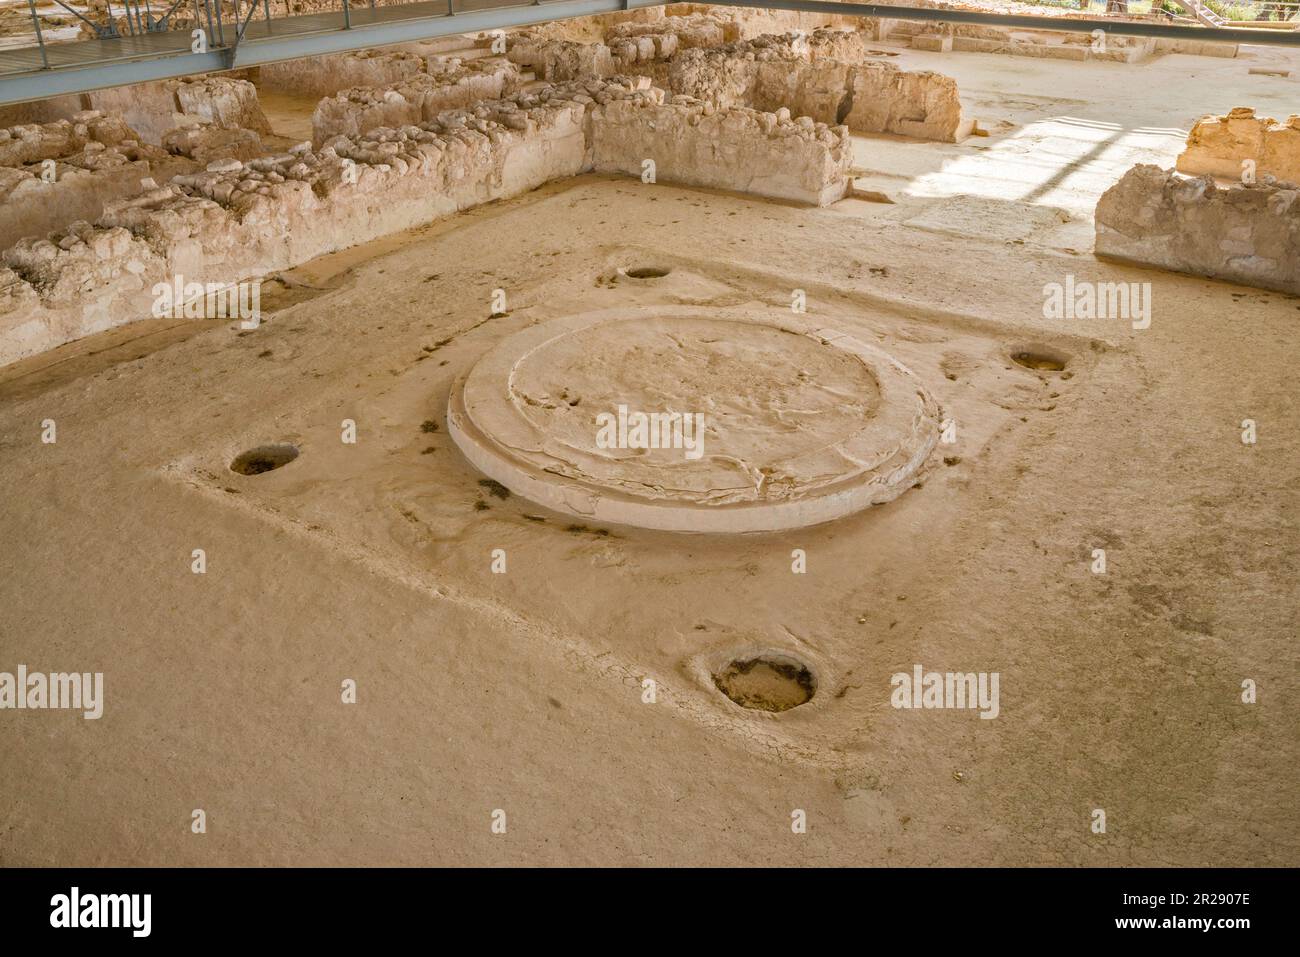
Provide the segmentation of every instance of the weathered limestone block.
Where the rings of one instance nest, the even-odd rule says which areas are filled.
[[[868,132],[884,132],[944,142],[958,142],[970,134],[975,122],[963,117],[956,81],[950,77],[930,71],[902,71],[892,64],[872,61],[854,67],[851,74],[852,94],[849,109],[842,120],[853,130]]]
[[[508,41],[508,59],[523,69],[533,72],[537,79],[554,82],[593,77],[609,77],[617,71],[610,50],[604,43],[582,43],[566,40],[548,39],[531,30],[511,35]]]
[[[222,77],[205,77],[194,80],[169,82],[175,94],[180,112],[225,129],[241,128],[264,134],[271,132],[270,125],[259,103],[256,88],[249,81]]]
[[[807,35],[795,33],[765,36],[716,48],[683,50],[664,63],[634,64],[630,70],[650,77],[672,93],[708,101],[720,108],[745,107],[771,112],[785,106],[796,115],[805,115],[825,124],[847,124],[853,131],[890,133],[945,142],[958,142],[970,133],[975,123],[963,118],[955,80],[932,71],[904,71],[889,63],[866,59],[862,34],[842,30],[818,29]]]
[[[947,53],[952,51],[954,39],[951,34],[918,34],[913,36],[910,45],[914,49],[931,52]]]
[[[202,165],[221,159],[249,160],[262,155],[264,151],[260,137],[253,130],[240,128],[229,129],[203,124],[192,124],[164,133],[162,146],[173,154],[189,158]]]
[[[719,46],[728,41],[724,22],[710,15],[691,16],[666,16],[649,23],[628,22],[614,25],[606,31],[605,39],[612,49],[615,43],[645,37],[653,38],[657,48],[667,38],[672,37],[671,45],[678,50]]]
[[[768,112],[787,106],[791,112],[828,124],[844,123],[853,131],[889,133],[954,143],[969,135],[974,124],[963,117],[956,81],[932,71],[903,71],[893,64],[878,61],[850,62],[813,56],[811,42],[795,34],[760,38],[715,49],[685,51],[649,72],[671,92],[708,101],[722,108],[744,106]],[[828,49],[845,49],[833,37],[823,45]],[[840,31],[818,31],[825,36]]]
[[[166,82],[147,82],[124,87],[94,91],[84,95],[89,108],[119,117],[139,135],[141,141],[158,146],[163,134],[175,126],[178,109],[175,94]]]
[[[386,87],[423,72],[426,64],[420,56],[406,52],[389,52],[374,50],[362,50],[331,56],[306,58],[260,66],[259,80],[266,89],[289,94],[318,97],[327,97],[352,87]]]
[[[139,193],[152,175],[149,163],[113,151],[112,161],[101,155],[101,164],[93,168],[73,162],[57,161],[55,167],[56,181],[47,183],[36,170],[0,168],[0,239],[6,247],[25,237],[42,237],[79,220],[92,221],[101,215],[109,198]]]
[[[729,46],[715,50],[698,49],[685,51],[675,56],[666,64],[657,67],[650,73],[656,83],[675,95],[683,95],[709,102],[720,108],[744,107],[752,105],[758,73],[758,66],[752,51]]]
[[[6,361],[2,357],[8,354],[15,359],[41,352],[60,342],[68,341],[81,335],[76,329],[54,329],[49,312],[42,304],[35,288],[15,271],[0,264],[0,362]]]
[[[608,44],[616,67],[620,70],[624,70],[638,63],[648,63],[671,58],[680,48],[679,36],[672,33],[657,33],[653,34],[641,34],[634,37],[614,39]]]
[[[1278,180],[1293,184],[1300,184],[1300,116],[1292,114],[1285,123],[1270,124],[1264,134],[1263,154],[1258,164],[1257,172],[1272,176]]]
[[[174,160],[157,148],[138,144],[134,133],[117,119],[89,111],[77,113],[76,118],[42,125],[23,125],[0,131],[0,221],[0,248],[8,247],[24,237],[40,237],[80,220],[92,221],[100,216],[107,201],[114,197],[136,195],[150,179],[167,177],[188,167],[185,161]]]
[[[1193,175],[1207,174],[1226,179],[1240,179],[1246,169],[1245,161],[1253,161],[1255,177],[1271,176],[1282,181],[1300,184],[1300,115],[1291,115],[1286,122],[1279,122],[1267,117],[1257,117],[1251,108],[1237,107],[1224,116],[1205,116],[1195,123],[1188,137],[1187,146],[1176,162],[1177,171]]]
[[[720,9],[708,6],[696,7],[687,3],[682,9],[687,12],[696,10],[706,13],[723,23],[727,42],[751,39],[764,35],[795,30],[808,34],[815,30],[827,27],[857,29],[861,27],[869,28],[874,20],[863,22],[857,19],[834,15],[777,10],[763,10],[748,8],[736,8]]]
[[[745,105],[772,113],[784,107],[795,116],[808,116],[819,122],[830,124],[844,123],[850,114],[853,101],[853,73],[856,68],[847,63],[831,61],[808,63],[786,60],[769,60],[755,62],[756,78]]]
[[[256,88],[246,80],[220,76],[210,76],[193,79],[150,82],[114,89],[94,91],[83,96],[89,107],[118,117],[135,131],[142,142],[159,145],[164,135],[179,124],[196,119],[229,128],[244,127],[263,133],[270,132],[269,124],[259,104]]]
[[[146,318],[148,313],[122,312],[123,306],[144,291],[150,274],[162,275],[161,260],[147,244],[124,229],[98,229],[85,222],[73,224],[64,234],[47,239],[24,239],[3,254],[3,265],[33,292],[11,288],[0,296],[0,362],[7,362],[139,318]]]
[[[71,118],[44,124],[24,124],[0,130],[0,166],[16,167],[49,159],[60,159],[84,150],[90,142],[112,147],[128,143],[135,145],[139,138],[119,117],[110,117],[96,111],[81,111]]]
[[[483,101],[498,99],[515,91],[521,83],[519,69],[514,63],[497,60],[475,60],[464,62],[454,61],[433,66],[430,74],[421,74],[385,87],[349,89],[321,100],[313,115],[313,142],[320,144],[336,135],[359,136],[376,128],[413,125],[433,118],[444,110],[465,108]]]
[[[422,116],[417,92],[412,90],[404,82],[394,87],[349,89],[321,100],[312,115],[313,142],[319,145],[336,135],[357,136],[376,128],[409,126],[418,123]]]
[[[1272,184],[1218,186],[1212,177],[1189,178],[1151,165],[1136,166],[1101,197],[1096,210],[1096,255],[1300,295],[1300,189]]]
[[[850,186],[851,147],[847,130],[815,123],[806,117],[794,122],[786,110],[780,115],[741,108],[717,109],[711,104],[680,96],[661,106],[648,99],[619,100],[600,107],[593,114],[594,170],[641,176],[645,159],[654,160],[658,179],[688,185],[732,190],[815,205],[826,205],[843,197]]]
[[[814,62],[828,60],[851,63],[861,63],[867,53],[863,35],[859,32],[850,30],[821,28],[814,31],[807,38],[810,59]]]
[[[401,52],[417,55],[425,64],[425,71],[451,58],[466,60],[481,56],[493,56],[491,49],[494,39],[491,34],[481,33],[476,35],[449,35],[405,42],[383,48],[388,52]]]
[[[1232,43],[1214,42],[1180,39],[1156,39],[1155,44],[1155,54],[1162,55],[1168,53],[1224,58],[1235,58],[1238,54],[1238,44]]]

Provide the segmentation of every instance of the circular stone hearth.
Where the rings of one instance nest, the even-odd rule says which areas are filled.
[[[939,438],[939,406],[915,375],[882,350],[801,316],[770,317],[686,307],[592,312],[538,324],[502,340],[452,386],[448,424],[456,444],[477,468],[513,492],[552,509],[583,519],[672,531],[723,532],[775,531],[818,524],[894,498],[906,489]],[[659,414],[651,430],[638,429],[638,414]],[[693,429],[694,418],[667,419],[668,413],[702,415],[703,429]],[[649,435],[663,436],[668,447],[650,447]]]

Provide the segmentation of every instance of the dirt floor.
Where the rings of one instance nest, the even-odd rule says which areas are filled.
[[[858,137],[859,184],[894,203],[850,199],[821,210],[592,175],[311,263],[265,289],[263,326],[150,320],[0,369],[0,669],[103,671],[103,717],[52,711],[0,714],[0,865],[427,864],[1298,865],[1300,745],[1294,648],[1300,557],[1300,443],[1294,422],[1300,298],[1095,261],[1090,213],[1100,193],[1138,160],[1171,164],[1196,116],[1244,104],[1278,117],[1294,111],[1300,62],[1290,79],[1246,74],[1284,55],[1260,50],[1234,61],[1171,56],[1132,66],[902,51],[894,60],[955,75],[968,109],[992,135],[950,145]],[[889,350],[924,380],[956,425],[956,443],[938,446],[914,487],[889,504],[802,532],[754,536],[687,536],[580,524],[486,483],[447,437],[445,414],[451,383],[493,344],[537,321],[603,308],[709,306],[762,314],[788,309],[794,289],[806,291],[809,312]],[[923,669],[1000,674],[1000,714],[891,708],[891,676]],[[1152,321],[1042,319],[1044,287],[1067,279],[1151,283]],[[720,681],[778,694],[783,665],[713,676],[735,657],[785,655],[811,669],[781,713],[741,709],[719,693]],[[295,443],[302,454],[285,468],[248,477],[227,469],[238,453],[268,442]],[[1029,348],[1066,357],[1063,371],[1024,368],[1010,357]],[[667,267],[660,280],[613,279],[619,267]],[[508,295],[506,315],[490,318],[496,288]],[[1258,442],[1242,444],[1242,420],[1255,420]],[[805,551],[807,573],[792,574],[792,550]],[[196,548],[206,550],[206,575],[190,571]],[[46,419],[57,422],[57,443],[40,442]],[[1256,704],[1240,700],[1246,678],[1259,687]],[[356,681],[356,704],[340,701],[345,680]],[[193,810],[206,812],[206,833],[192,833]],[[349,418],[358,442],[339,440]]]

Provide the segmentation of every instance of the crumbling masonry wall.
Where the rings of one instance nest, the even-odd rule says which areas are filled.
[[[397,83],[375,88],[348,89],[321,100],[313,114],[313,141],[318,145],[336,135],[357,136],[378,128],[411,125],[430,120],[445,110],[464,108],[479,102],[497,99],[515,92],[521,85],[520,71],[515,64],[498,60],[484,61],[467,61],[430,64],[430,72],[416,75]]]
[[[76,114],[89,110],[119,116],[133,131],[141,142],[157,146],[168,131],[187,122],[203,121],[225,128],[246,128],[261,133],[269,132],[269,124],[259,104],[255,87],[245,80],[222,76],[192,78],[142,83],[135,85],[55,98],[36,104],[45,108],[39,111],[28,110],[25,103],[15,112],[0,109],[0,117],[14,117],[3,121],[9,124],[28,122],[51,122],[62,119],[71,120]]]
[[[1095,211],[1097,256],[1292,293],[1300,295],[1300,192],[1295,187],[1267,184],[1218,186],[1212,177],[1187,178],[1171,170],[1145,164],[1134,167],[1102,196]]]
[[[507,55],[510,61],[525,70],[533,73],[537,79],[550,82],[575,80],[580,78],[612,76],[616,71],[609,47],[603,43],[586,43],[560,39],[553,39],[534,31],[525,31],[511,35],[508,39]]]
[[[361,50],[336,55],[300,59],[264,65],[258,68],[258,81],[266,87],[283,93],[326,98],[351,87],[385,87],[416,76],[425,70],[425,59],[412,53],[383,50]]]
[[[673,93],[711,102],[720,108],[747,107],[769,112],[787,106],[791,112],[828,124],[844,124],[856,132],[888,133],[947,142],[958,142],[970,133],[974,122],[964,119],[955,80],[932,71],[904,71],[889,63],[866,59],[861,34],[835,30],[819,30],[808,36],[797,34],[768,36],[720,47],[684,50],[665,62],[656,62],[638,71]]]
[[[94,220],[103,213],[108,199],[139,194],[150,180],[164,181],[193,167],[190,162],[139,142],[139,136],[119,119],[87,110],[67,119],[41,125],[22,125],[0,130],[0,248],[8,247],[24,237],[42,237],[77,220]]]
[[[0,365],[150,314],[155,284],[174,282],[228,283],[258,277],[473,206],[517,195],[552,180],[595,169],[642,174],[642,159],[659,157],[661,179],[826,203],[846,192],[851,150],[846,130],[745,110],[717,110],[709,104],[663,101],[663,93],[639,78],[566,84],[443,113],[428,122],[374,130],[360,137],[334,136],[319,150],[305,142],[287,152],[250,161],[217,160],[202,171],[175,176],[172,183],[108,205],[96,223],[77,222],[47,239],[24,239],[3,253],[0,274]]]
[[[710,103],[679,95],[663,106],[644,99],[615,101],[598,109],[593,122],[594,170],[641,176],[646,159],[654,160],[656,177],[687,185],[734,190],[815,205],[826,205],[843,197],[850,185],[851,144],[846,129],[817,124],[809,116],[793,120],[788,109],[776,114],[741,108],[719,110]]]
[[[1206,174],[1227,179],[1241,179],[1245,170],[1244,161],[1253,161],[1255,178],[1270,177],[1293,184],[1300,184],[1300,115],[1291,115],[1284,123],[1265,117],[1257,117],[1251,108],[1238,107],[1221,116],[1206,116],[1196,122],[1189,134],[1186,148],[1176,161],[1177,171],[1193,175]]]
[[[162,146],[171,154],[193,160],[196,164],[204,166],[213,161],[227,159],[251,160],[262,156],[265,151],[260,137],[255,131],[240,128],[228,129],[195,123],[176,128],[164,135]]]

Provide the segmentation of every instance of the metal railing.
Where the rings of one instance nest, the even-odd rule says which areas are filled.
[[[167,5],[167,0],[159,0],[158,11],[154,10],[154,0],[106,0],[106,8],[94,19],[62,0],[45,0],[81,23],[92,40],[113,40],[179,31],[203,30],[206,47],[210,49],[234,48],[244,39],[255,16],[270,29],[274,21],[296,19],[286,0],[277,0],[274,6],[284,12],[274,12],[271,0],[176,0]],[[81,38],[52,41],[47,38],[35,0],[27,0],[32,28],[29,44],[15,43],[13,35],[0,53],[30,45],[39,52],[43,68],[51,68],[47,48],[52,42],[62,45],[87,41]],[[350,29],[358,0],[318,0],[305,15],[342,13],[344,29]],[[373,13],[379,8],[425,5],[423,0],[360,0],[361,6]],[[446,0],[445,15],[456,15],[455,0]],[[516,4],[528,0],[509,0]],[[0,75],[5,71],[0,62]]]

